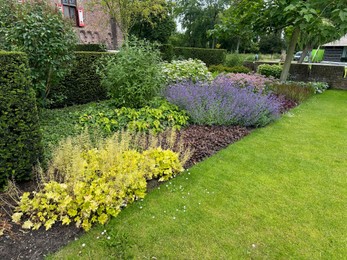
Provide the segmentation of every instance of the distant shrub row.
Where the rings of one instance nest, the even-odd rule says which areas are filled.
[[[182,47],[173,47],[170,45],[163,45],[160,49],[164,60],[171,61],[174,57],[180,59],[180,58],[185,59],[190,59],[188,58],[202,60],[207,66],[214,65],[222,64],[225,62],[227,51],[223,49],[210,49],[204,48]]]

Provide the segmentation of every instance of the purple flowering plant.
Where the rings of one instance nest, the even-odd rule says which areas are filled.
[[[216,82],[222,81],[220,82],[223,83],[228,80],[229,81],[235,86],[242,87],[246,87],[250,86],[255,88],[255,90],[262,90],[272,83],[276,82],[275,78],[269,77],[269,78],[263,75],[257,74],[233,73],[230,73],[226,74],[222,74],[215,79]]]
[[[187,111],[193,123],[205,125],[231,125],[252,126],[259,127],[267,124],[279,117],[281,104],[275,95],[265,93],[261,90],[255,91],[254,86],[245,86],[241,88],[226,76],[220,76],[210,83],[206,82],[193,82],[189,81],[181,82],[168,86],[164,91],[164,95],[168,101]]]

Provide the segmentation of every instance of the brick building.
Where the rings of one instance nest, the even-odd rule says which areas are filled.
[[[67,18],[71,19],[74,26],[79,39],[81,44],[96,44],[101,43],[106,44],[107,48],[111,50],[117,49],[121,46],[122,40],[122,34],[118,26],[110,19],[109,15],[103,12],[100,7],[90,4],[90,0],[50,0],[63,14]]]

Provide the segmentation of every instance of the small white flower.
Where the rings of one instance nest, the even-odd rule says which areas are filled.
[[[107,238],[109,241],[111,239],[109,235]]]
[[[101,235],[104,235],[104,232],[101,232]]]
[[[99,239],[99,235],[98,237],[95,238],[98,239]]]
[[[141,206],[138,208],[142,209],[144,207]]]
[[[173,220],[177,219],[175,218],[177,217],[173,217]]]
[[[83,242],[82,247],[85,247],[87,245],[84,243]]]

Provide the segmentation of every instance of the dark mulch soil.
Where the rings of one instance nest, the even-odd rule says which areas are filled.
[[[73,225],[68,226],[56,225],[46,232],[44,228],[41,228],[37,231],[32,231],[24,230],[18,225],[11,223],[11,218],[5,211],[9,212],[9,208],[3,205],[0,209],[0,232],[4,228],[4,235],[0,236],[0,259],[4,259],[8,260],[15,259],[43,259],[48,254],[56,251],[70,242],[76,239],[83,234],[83,230],[77,228]],[[202,126],[192,125],[182,130],[179,135],[183,138],[185,145],[189,145],[194,151],[192,156],[185,166],[186,169],[212,155],[226,146],[239,140],[250,132],[250,130],[242,127],[232,126]],[[19,188],[23,191],[31,191],[35,189],[35,182],[30,182],[23,184],[19,184]],[[290,101],[284,101],[282,111],[286,111],[295,106],[296,104]],[[148,191],[159,185],[155,179],[148,183]],[[5,194],[0,194],[1,197],[6,199]],[[0,207],[2,202],[0,199]]]

